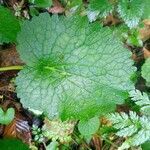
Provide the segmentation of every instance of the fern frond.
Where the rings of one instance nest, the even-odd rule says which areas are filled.
[[[120,137],[125,137],[127,138],[124,143],[123,143],[119,149],[120,150],[126,149],[132,146],[136,146],[140,145],[145,142],[150,140],[150,118],[146,116],[141,116],[143,117],[138,116],[135,112],[131,111],[130,110],[129,115],[128,115],[124,113],[116,113],[110,114],[109,113],[108,118],[112,123],[114,128],[118,130],[116,134],[117,135]]]
[[[150,100],[147,94],[143,92],[142,94],[139,90],[132,90],[134,91],[130,91],[129,94],[131,98],[131,100],[135,102],[135,104],[141,107],[141,112],[145,115],[149,115],[150,117]]]

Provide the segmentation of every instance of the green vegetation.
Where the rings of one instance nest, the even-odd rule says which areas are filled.
[[[9,46],[15,45],[19,57],[22,61],[19,65],[3,66],[0,68],[0,72],[18,71],[11,82],[14,84],[14,92],[19,100],[16,102],[21,104],[18,111],[12,100],[10,105],[7,105],[8,99],[1,99],[0,93],[0,123],[6,128],[18,114],[27,112],[31,115],[37,118],[41,121],[40,125],[34,124],[34,121],[26,121],[30,127],[32,139],[27,143],[32,150],[36,150],[40,148],[51,150],[75,149],[75,145],[79,149],[92,149],[95,137],[100,139],[101,143],[105,145],[103,150],[116,149],[121,150],[139,148],[145,150],[149,147],[150,135],[150,53],[149,49],[150,41],[150,12],[149,10],[150,0],[94,0],[86,1],[63,0],[54,2],[51,0],[30,0],[25,2],[15,3],[11,9],[7,6],[5,2],[0,6],[0,44],[4,51]],[[13,143],[4,139],[0,141],[6,147],[6,143]],[[21,142],[21,146],[28,150],[28,147]],[[120,143],[115,142],[116,138],[120,140]],[[23,112],[19,109],[23,106]],[[20,15],[15,15],[17,11]],[[141,22],[145,19],[146,23]]]

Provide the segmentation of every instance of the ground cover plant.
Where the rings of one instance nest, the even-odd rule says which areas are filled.
[[[3,0],[0,6],[0,108],[0,132],[2,149],[13,149],[14,145],[18,142],[18,149],[46,150],[81,149],[110,150],[139,149],[148,150],[150,146],[150,99],[149,97],[150,87],[150,12],[149,8],[150,4],[149,0],[91,0],[87,1],[77,0],[43,0],[27,1],[11,0],[7,1]]]

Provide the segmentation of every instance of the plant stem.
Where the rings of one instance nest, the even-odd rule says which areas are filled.
[[[102,135],[102,139],[116,148],[117,148],[119,147],[108,139],[103,136]]]
[[[72,134],[74,135],[76,139],[80,140],[83,145],[89,150],[91,150],[91,149],[86,142],[82,139],[75,133]],[[77,142],[76,141],[76,143],[77,143]]]
[[[4,71],[15,70],[22,70],[23,68],[23,66],[9,66],[7,67],[2,67],[1,66],[0,71]]]

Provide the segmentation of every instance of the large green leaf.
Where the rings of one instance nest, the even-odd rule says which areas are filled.
[[[133,73],[135,69],[132,65],[132,60],[130,60],[130,52],[124,48],[119,41],[112,36],[112,32],[108,28],[103,28],[97,23],[89,24],[86,18],[76,17],[67,18],[54,16],[51,17],[47,14],[42,14],[39,16],[34,18],[30,21],[25,22],[21,32],[18,37],[18,46],[17,48],[23,61],[27,64],[23,70],[19,74],[16,80],[18,97],[20,97],[24,107],[29,107],[43,111],[51,118],[60,117],[63,119],[71,118],[78,119],[86,119],[94,117],[96,115],[101,115],[114,110],[116,105],[124,102],[124,99],[128,97],[127,91],[133,89],[133,85],[129,78]]]
[[[4,42],[8,43],[9,42],[16,42],[17,33],[20,31],[20,26],[19,22],[8,8],[4,8],[4,7],[0,5],[0,44]]]

